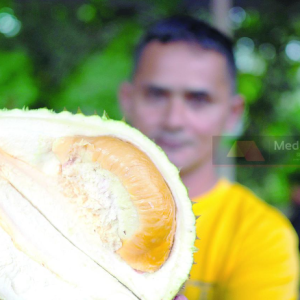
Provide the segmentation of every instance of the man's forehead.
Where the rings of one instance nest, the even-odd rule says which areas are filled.
[[[195,43],[179,42],[163,43],[155,41],[148,44],[143,51],[137,66],[136,75],[138,76],[144,73],[151,72],[159,70],[164,71],[181,68],[192,70],[199,70],[207,68],[226,69],[226,58],[221,54],[213,50],[204,49]]]
[[[212,49],[206,49],[202,47],[195,42],[191,42],[177,41],[168,43],[164,43],[157,41],[152,41],[145,47],[141,55],[138,67],[150,64],[154,62],[161,63],[166,62],[175,58],[177,61],[177,65],[188,60],[199,60],[204,59],[208,57],[212,57],[216,60],[222,64],[226,63],[226,59],[224,55]]]
[[[193,43],[192,44],[185,42],[173,42],[164,44],[156,41],[150,43],[146,47],[143,52],[134,77],[134,81],[139,83],[143,82],[143,83],[169,86],[173,88],[177,85],[181,85],[189,88],[198,89],[213,84],[215,82],[227,80],[229,76],[225,57],[221,54],[213,50],[206,50]]]

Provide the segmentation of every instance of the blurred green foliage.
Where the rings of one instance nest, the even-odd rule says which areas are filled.
[[[125,50],[130,44],[133,48],[132,40],[132,36],[138,36],[141,30],[131,22],[127,20],[126,24],[124,21],[123,27],[117,35],[115,39],[111,42],[101,51],[97,51],[86,57],[74,72],[62,83],[62,87],[58,96],[49,101],[49,106],[60,112],[65,107],[71,111],[76,112],[79,106],[84,114],[93,114],[95,111],[102,114],[105,109],[110,117],[120,119],[121,117],[117,101],[116,100],[118,88],[121,82],[125,79],[129,77],[129,73],[131,66],[131,58],[132,54]]]
[[[244,136],[300,136],[300,100],[300,54],[300,42],[299,18],[300,14],[299,3],[295,2],[288,7],[276,1],[266,1],[259,10],[246,10],[245,19],[236,26],[235,34],[238,66],[239,66],[239,77],[238,82],[239,90],[245,97],[247,108],[247,112],[244,125],[245,129]],[[283,209],[289,204],[291,191],[291,183],[289,179],[292,174],[300,172],[297,167],[280,166],[281,162],[277,161],[278,167],[237,168],[237,180],[248,186],[268,202]],[[246,60],[244,63],[241,51],[244,50]]]
[[[130,78],[130,72],[134,45],[147,25],[160,18],[177,13],[187,13],[210,20],[208,12],[196,6],[185,6],[186,1],[154,0],[150,1],[106,0],[42,1],[36,0],[26,1],[0,0],[0,106],[10,108],[28,106],[32,108],[47,107],[59,111],[65,109],[76,112],[79,107],[86,114],[107,112],[110,117],[119,119],[122,117],[117,102],[117,89],[122,80]],[[247,106],[244,126],[246,135],[298,135],[300,124],[299,118],[300,110],[300,57],[297,53],[300,48],[300,8],[296,1],[289,1],[289,5],[273,0],[265,0],[259,9],[235,7],[230,11],[236,43],[237,64],[239,69],[238,88],[239,92],[245,95]],[[278,206],[286,206],[290,197],[290,184],[288,177],[298,169],[290,167],[273,167],[271,168],[237,168],[237,179],[254,190],[258,194],[267,201]]]
[[[33,66],[32,62],[24,52],[19,51],[7,52],[2,51],[0,54],[0,106],[5,107],[11,109],[16,107],[20,107],[29,106],[35,103],[37,99],[38,94],[38,90],[37,86],[36,81],[33,75]]]

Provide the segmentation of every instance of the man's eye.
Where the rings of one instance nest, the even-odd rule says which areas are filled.
[[[146,92],[146,98],[150,100],[156,101],[160,100],[164,100],[167,99],[168,95],[169,94],[165,91],[161,89],[148,89]]]
[[[196,93],[198,92],[192,93],[186,93],[186,97],[185,97],[189,105],[190,105],[196,108],[204,105],[209,103],[210,101],[210,100],[209,96],[205,93],[200,93],[202,92]]]

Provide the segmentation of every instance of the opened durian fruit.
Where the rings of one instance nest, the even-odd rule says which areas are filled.
[[[46,109],[34,110],[0,110],[0,300],[137,300],[168,300],[173,298],[187,278],[193,261],[195,233],[195,220],[186,189],[180,180],[178,171],[168,160],[162,150],[138,131],[125,123],[95,116],[73,115],[67,111],[57,114]]]

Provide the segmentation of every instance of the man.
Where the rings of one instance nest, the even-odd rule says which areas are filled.
[[[287,220],[278,212],[261,201],[247,189],[237,184],[233,184],[224,179],[218,180],[215,168],[212,163],[212,138],[232,129],[241,116],[243,109],[243,100],[235,91],[235,80],[236,72],[231,41],[219,32],[202,22],[189,17],[174,17],[160,22],[153,26],[141,41],[137,48],[132,82],[122,83],[119,96],[124,115],[130,123],[152,139],[165,151],[169,158],[180,170],[181,178],[189,190],[189,194],[193,202],[193,211],[199,217],[196,222],[198,239],[195,246],[199,249],[195,256],[195,264],[191,270],[190,279],[186,284],[184,293],[189,300],[203,299],[242,300],[289,300],[297,298],[298,263],[296,237]]]

